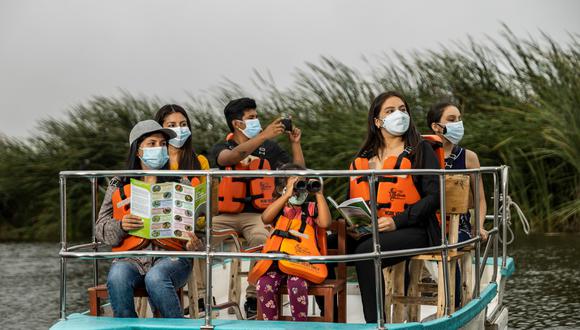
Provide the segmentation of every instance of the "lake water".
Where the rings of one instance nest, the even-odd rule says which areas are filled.
[[[519,237],[509,250],[516,260],[516,274],[508,281],[505,301],[510,309],[510,328],[580,328],[580,235],[560,235],[556,236],[535,235],[527,237]],[[0,329],[47,329],[58,319],[59,273],[58,244],[44,243],[23,243],[21,244],[0,244]],[[86,289],[92,285],[91,261],[69,261],[68,268],[68,311],[83,311],[88,309]],[[106,268],[102,267],[101,282],[105,279]]]

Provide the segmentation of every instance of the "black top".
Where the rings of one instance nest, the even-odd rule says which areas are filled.
[[[272,169],[276,169],[285,164],[291,161],[290,155],[275,142],[267,139],[263,144],[250,154],[257,157],[265,158],[268,160]],[[219,166],[217,162],[217,158],[222,151],[226,149],[234,149],[238,145],[233,139],[215,144],[209,151],[209,160],[212,168],[218,167],[225,170],[225,166]]]
[[[411,205],[403,212],[393,217],[397,229],[408,227],[425,227],[429,237],[429,241],[431,245],[436,245],[441,243],[441,236],[439,223],[436,217],[436,212],[439,208],[439,184],[438,177],[433,175],[413,175],[413,181],[418,192],[421,197],[419,201]],[[431,146],[427,141],[423,140],[418,144],[417,148],[421,148],[422,157],[420,164],[416,164],[416,153],[414,150],[409,156],[413,169],[440,169],[439,163]],[[371,151],[363,155],[364,158],[371,158],[374,156]],[[378,184],[375,188],[378,189]]]
[[[267,159],[270,164],[271,169],[276,169],[285,164],[291,161],[289,154],[285,151],[275,142],[267,139],[266,141],[250,154],[254,156]],[[218,166],[217,159],[222,150],[235,148],[238,144],[232,140],[225,141],[216,144],[209,150],[209,160],[212,168],[218,167],[223,170],[226,166]],[[261,211],[254,208],[252,203],[246,203],[242,212],[261,213]]]

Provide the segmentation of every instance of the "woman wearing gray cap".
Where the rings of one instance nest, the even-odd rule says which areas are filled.
[[[132,257],[115,259],[108,274],[107,287],[113,311],[115,317],[137,317],[133,296],[135,288],[145,287],[149,295],[149,300],[153,310],[160,313],[161,317],[174,318],[183,317],[183,311],[176,289],[184,286],[191,271],[192,261],[185,258],[167,258]],[[198,250],[204,248],[202,243],[192,232],[186,232],[189,238],[186,242],[174,239],[160,239],[150,240],[130,235],[128,231],[143,228],[142,218],[130,214],[130,189],[129,178],[113,178],[110,183],[100,210],[96,226],[96,234],[98,240],[113,247],[113,251],[122,251],[147,249]],[[129,138],[130,150],[127,165],[128,170],[151,170],[168,169],[167,141],[177,136],[173,130],[164,128],[153,120],[146,120],[136,124],[131,131]],[[148,183],[156,183],[175,179],[163,177],[146,176],[140,179]]]

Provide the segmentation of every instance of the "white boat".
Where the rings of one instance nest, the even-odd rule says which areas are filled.
[[[443,267],[442,278],[436,270],[432,272],[434,282],[445,281],[444,291],[439,291],[446,303],[442,317],[436,317],[438,310],[436,306],[420,305],[418,320],[399,323],[386,323],[382,316],[376,324],[366,324],[363,315],[358,282],[347,282],[346,323],[273,321],[244,320],[241,313],[229,313],[227,309],[215,310],[198,318],[169,319],[153,318],[150,310],[145,311],[145,318],[125,319],[111,317],[110,306],[103,306],[104,316],[90,316],[87,310],[68,313],[66,306],[66,263],[68,258],[106,259],[125,256],[176,256],[196,258],[206,265],[205,271],[212,283],[205,292],[206,302],[212,297],[216,300],[214,309],[230,301],[230,268],[236,258],[242,258],[242,268],[249,268],[248,254],[239,252],[216,252],[207,245],[206,250],[193,252],[155,251],[100,252],[97,248],[100,244],[93,238],[93,242],[69,247],[65,239],[61,239],[61,289],[60,320],[52,326],[52,330],[77,329],[296,329],[302,328],[335,329],[459,329],[507,329],[508,309],[503,303],[506,281],[515,270],[514,260],[507,256],[506,236],[509,223],[508,167],[484,167],[478,170],[447,171],[443,170],[376,170],[360,171],[356,175],[367,175],[372,178],[377,175],[415,173],[439,175],[441,184],[441,205],[445,205],[445,173],[484,173],[494,177],[493,214],[485,216],[493,225],[485,249],[478,236],[465,242],[451,244],[445,239],[440,246],[410,251],[375,252],[363,258],[377,261],[384,257],[436,252],[446,259],[451,250],[468,246],[474,247],[469,258],[474,270],[473,299],[455,311],[450,307],[449,270]],[[61,237],[66,238],[66,180],[73,178],[88,178],[92,186],[93,196],[93,224],[96,219],[97,177],[154,175],[159,176],[206,176],[208,188],[212,177],[221,175],[219,171],[90,171],[74,172],[60,172],[61,202]],[[288,176],[292,175],[311,176],[353,176],[353,171],[228,171],[228,176]],[[323,261],[329,259],[336,261],[348,261],[358,255],[311,257],[256,253],[251,258],[288,259],[306,261]],[[320,315],[320,311],[311,298],[309,308],[309,316]],[[384,297],[377,293],[378,302],[377,311],[384,311]],[[500,235],[504,237],[501,252],[498,239]],[[376,262],[376,273],[381,274],[380,263]],[[384,284],[378,275],[377,288]],[[211,222],[209,218],[205,229],[209,232]],[[289,315],[289,309],[286,305],[284,315]],[[212,207],[208,201],[207,208],[209,214]],[[190,305],[188,299],[184,299],[184,306]],[[374,236],[379,232],[374,227]],[[245,278],[237,280],[246,283]],[[426,262],[427,269],[432,264]]]

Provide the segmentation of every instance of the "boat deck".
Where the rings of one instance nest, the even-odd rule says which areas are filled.
[[[482,289],[480,298],[472,300],[469,304],[448,317],[426,321],[419,323],[388,324],[388,329],[452,329],[477,324],[483,325],[486,308],[491,311],[496,303],[498,286],[496,283],[488,283],[491,276],[492,267],[487,267],[482,282]],[[158,319],[152,318],[130,319],[122,319],[110,317],[95,317],[89,316],[85,314],[72,314],[65,320],[61,320],[53,326],[51,330],[86,329],[186,329],[198,328],[204,324],[204,319]],[[348,312],[346,324],[334,323],[308,322],[308,329],[330,330],[337,329],[376,329],[376,324],[364,324],[363,312],[357,283],[349,283],[348,289],[347,308]],[[260,329],[294,329],[303,327],[295,322],[283,321],[268,321],[236,320],[234,315],[228,314],[226,310],[221,310],[217,319],[212,319],[212,324],[219,330]],[[218,264],[214,266],[214,295],[218,303],[227,301],[228,285],[216,285],[228,278],[229,262],[224,264]],[[506,267],[500,270],[498,276],[505,278],[509,277],[514,271],[515,267],[512,259],[508,258]],[[436,310],[434,306],[421,306],[421,319],[425,319],[434,314]],[[310,299],[309,314],[318,314],[319,310],[313,306]],[[289,313],[288,306],[285,307],[285,314]],[[493,260],[488,260],[488,265],[492,264]]]

